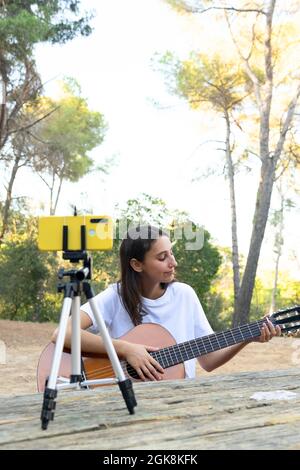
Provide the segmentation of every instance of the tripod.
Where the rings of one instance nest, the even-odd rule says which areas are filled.
[[[56,407],[56,400],[58,389],[75,388],[85,388],[91,385],[118,383],[120,389],[128,410],[130,414],[134,414],[134,408],[137,404],[134,394],[131,380],[126,378],[122,368],[101,314],[98,312],[94,298],[94,294],[88,280],[91,279],[91,259],[85,250],[79,251],[67,251],[63,253],[63,258],[69,260],[74,263],[83,260],[83,267],[79,269],[74,269],[65,271],[63,268],[59,270],[58,276],[62,281],[65,276],[69,277],[69,281],[58,285],[58,292],[64,292],[64,298],[60,318],[58,332],[50,374],[46,382],[46,386],[44,393],[41,417],[41,426],[43,430],[47,429],[49,421],[54,419],[54,411]],[[81,348],[80,325],[80,299],[81,293],[84,293],[93,313],[107,353],[111,362],[116,377],[107,379],[85,380],[81,369]],[[61,361],[66,334],[68,318],[71,312],[72,319],[71,360],[72,365],[70,379],[66,380],[62,383],[57,383],[59,369]],[[63,243],[66,245],[66,236]]]

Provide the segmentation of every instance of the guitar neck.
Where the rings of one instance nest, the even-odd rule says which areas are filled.
[[[260,320],[252,323],[247,324],[222,332],[205,336],[164,348],[150,353],[161,365],[164,369],[183,362],[206,354],[256,337],[260,335],[260,331],[264,320]]]

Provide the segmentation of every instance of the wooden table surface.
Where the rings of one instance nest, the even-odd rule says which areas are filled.
[[[47,430],[42,431],[40,427],[40,415],[43,396],[39,394],[9,397],[0,396],[0,449],[103,449],[107,450],[124,449],[141,449],[146,450],[167,449],[300,449],[300,369],[244,373],[197,378],[193,380],[183,380],[141,383],[134,383],[134,391],[138,405],[133,416],[129,414],[120,392],[118,386],[107,386],[88,391],[59,391],[54,421],[50,422]],[[282,390],[286,396],[279,400],[269,397],[259,400],[252,398],[256,392],[271,392],[275,394]]]

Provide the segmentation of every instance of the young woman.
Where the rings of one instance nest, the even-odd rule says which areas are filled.
[[[114,347],[119,357],[132,365],[142,380],[160,380],[164,378],[164,370],[160,365],[149,353],[158,349],[152,346],[150,337],[149,344],[134,344],[119,338],[136,326],[142,323],[154,323],[159,324],[169,331],[176,341],[180,343],[213,333],[199,300],[193,289],[188,285],[175,280],[175,269],[177,264],[173,254],[171,241],[166,234],[159,229],[151,226],[141,226],[129,231],[121,244],[120,250],[121,278],[119,282],[110,286],[95,297],[97,308],[102,315],[112,339]],[[97,335],[97,326],[89,304],[84,304],[81,309],[81,337],[82,351],[86,353],[106,353],[101,337]],[[211,371],[228,361],[251,341],[246,341],[226,348],[209,353],[198,358],[200,365],[207,371]],[[279,326],[275,327],[267,318],[261,330],[261,335],[252,341],[267,342],[274,336],[279,336],[281,331]],[[186,378],[195,377],[195,358],[184,363]],[[65,346],[70,347],[71,341],[71,322],[69,321],[66,337]],[[55,342],[57,330],[52,338]]]

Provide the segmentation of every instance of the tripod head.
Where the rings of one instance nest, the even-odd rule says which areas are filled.
[[[77,263],[82,260],[83,264],[82,268],[78,269],[67,270],[67,271],[63,268],[60,269],[58,273],[58,277],[61,281],[64,277],[69,276],[71,282],[79,283],[84,280],[91,280],[92,276],[92,259],[88,254],[86,250],[86,226],[82,225],[80,228],[81,250],[68,250],[68,226],[64,224],[62,228],[63,252],[63,259],[69,260],[72,263]],[[58,291],[60,292],[66,287],[62,284],[58,284]],[[75,217],[77,214],[75,211],[74,213]]]
[[[70,276],[71,281],[76,281],[91,280],[92,276],[92,259],[86,251],[79,251],[73,252],[69,251],[63,253],[63,259],[66,259],[73,263],[78,263],[81,259],[83,262],[83,266],[78,269],[65,270],[65,268],[60,268],[58,272],[58,277],[61,281],[65,276]]]
[[[81,234],[81,250],[68,250],[68,226],[64,225],[62,229],[63,231],[62,235],[63,245],[63,259],[69,260],[72,263],[78,263],[81,259],[83,262],[83,267],[79,269],[74,269],[66,271],[64,268],[59,269],[58,278],[61,279],[66,276],[70,276],[72,281],[82,281],[85,279],[91,279],[92,275],[92,261],[86,250],[86,226],[82,225],[80,226]]]

